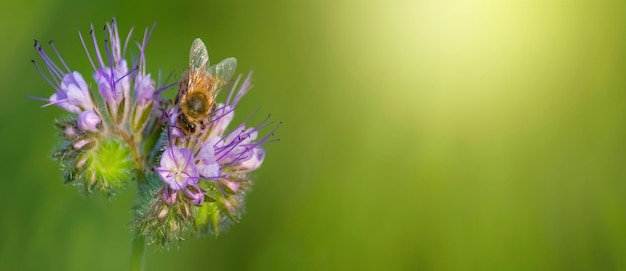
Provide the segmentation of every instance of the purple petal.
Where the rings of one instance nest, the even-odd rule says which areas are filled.
[[[175,146],[171,146],[164,151],[160,162],[160,166],[156,169],[161,177],[162,180],[169,185],[172,190],[182,190],[189,183],[196,183],[199,177],[197,169],[193,161],[192,153],[190,150],[183,148],[179,148]]]
[[[145,106],[152,101],[154,96],[155,90],[155,85],[154,81],[150,79],[150,74],[144,76],[140,75],[136,76],[136,80],[135,91],[137,101],[140,106]]]
[[[213,123],[212,136],[222,136],[224,132],[233,119],[234,117],[234,112],[231,106],[219,104],[216,108],[222,108],[216,111]]]
[[[53,94],[52,94],[49,100],[50,100],[50,104],[53,104],[70,112],[73,113],[77,114],[81,112],[81,109],[77,106],[69,103],[66,94],[62,92],[57,92]]]
[[[247,172],[255,170],[259,168],[263,162],[265,155],[265,150],[259,147],[253,149],[252,153],[248,159],[242,160],[238,166],[236,167],[238,168],[243,172]]]
[[[214,145],[219,139],[218,137],[214,137],[209,140],[202,145],[196,157],[198,161],[197,167],[199,171],[200,176],[213,179],[219,177],[219,166],[215,159],[215,154]]]

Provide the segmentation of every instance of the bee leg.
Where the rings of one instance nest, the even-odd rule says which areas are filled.
[[[206,126],[203,120],[200,120],[200,126],[203,131],[206,127]]]

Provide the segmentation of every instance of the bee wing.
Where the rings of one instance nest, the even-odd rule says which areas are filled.
[[[195,69],[199,70],[206,71],[210,64],[208,52],[206,47],[200,38],[196,38],[193,42],[190,50],[189,65],[189,69]]]
[[[236,69],[237,64],[237,60],[231,57],[223,60],[217,64],[210,67],[209,72],[214,76],[219,79],[220,85],[219,87],[222,87],[228,83],[233,75]]]

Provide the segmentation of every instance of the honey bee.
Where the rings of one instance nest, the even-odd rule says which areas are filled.
[[[237,62],[235,58],[227,58],[215,65],[210,66],[208,51],[204,43],[198,37],[192,44],[190,51],[188,70],[184,72],[179,85],[179,91],[176,97],[175,102],[179,109],[179,114],[176,121],[177,127],[181,129],[186,135],[194,134],[199,126],[203,131],[210,115],[215,109],[216,105],[215,101],[218,93],[230,80],[236,68]]]

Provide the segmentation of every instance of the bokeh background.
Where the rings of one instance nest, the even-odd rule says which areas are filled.
[[[57,140],[52,120],[66,115],[59,107],[40,109],[41,102],[28,99],[27,95],[48,97],[53,92],[29,62],[37,57],[31,39],[54,40],[70,67],[89,75],[92,71],[76,34],[116,17],[122,32],[158,24],[147,50],[148,71],[180,74],[185,68],[190,42],[198,36],[207,43],[212,60],[236,55],[242,74],[254,68],[255,88],[246,96],[237,114],[240,121],[259,107],[259,118],[268,113],[285,124],[277,131],[282,142],[269,145],[265,165],[255,173],[257,181],[247,200],[247,212],[240,223],[219,237],[184,241],[179,249],[165,251],[147,249],[145,270],[626,270],[626,15],[626,6],[618,1],[400,1],[206,1],[202,4],[191,1],[24,1],[5,1],[0,12],[0,74],[2,81],[0,96],[0,270],[127,270],[130,248],[129,209],[136,191],[132,186],[110,201],[99,196],[88,199],[77,193],[73,187],[63,185],[57,164],[49,156]]]

